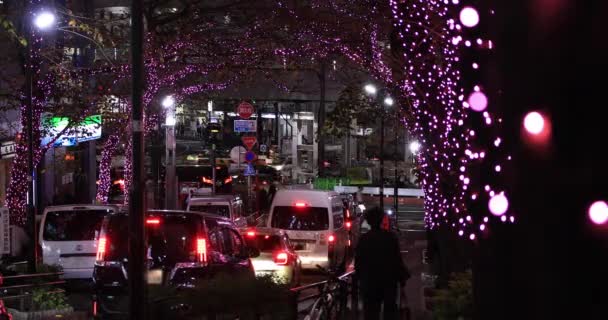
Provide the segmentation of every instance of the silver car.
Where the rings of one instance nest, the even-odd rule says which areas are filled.
[[[286,234],[282,231],[270,228],[258,228],[247,229],[243,231],[243,237],[247,245],[256,248],[261,252],[259,256],[251,259],[256,276],[271,276],[275,282],[292,286],[296,286],[300,284],[301,268],[301,262],[297,254],[291,245]]]

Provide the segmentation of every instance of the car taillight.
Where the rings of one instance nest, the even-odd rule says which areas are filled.
[[[349,230],[351,229],[352,225],[351,221],[347,221],[345,224],[346,228]]]
[[[103,261],[105,257],[107,242],[106,238],[100,238],[98,242],[98,248],[96,257],[96,261]]]
[[[146,222],[147,225],[159,225],[160,223],[160,219],[154,218],[150,219],[147,219]]]
[[[224,182],[226,184],[231,183],[233,181],[232,177],[229,177],[225,179]]]
[[[296,207],[297,207],[301,208],[306,207],[307,204],[303,202],[297,202],[293,205]]]
[[[289,255],[285,252],[279,252],[274,255],[273,259],[276,265],[286,265],[289,261]]]
[[[202,238],[198,238],[197,241],[197,245],[196,247],[198,262],[202,263],[206,263],[207,261],[207,250],[206,239]]]
[[[247,237],[255,237],[256,235],[255,231],[251,230],[246,232]]]
[[[204,177],[202,179],[203,183],[212,184],[213,184],[213,183],[212,179],[211,179]]]
[[[336,242],[335,241],[336,239],[334,235],[329,235],[328,238],[328,243],[332,244]]]

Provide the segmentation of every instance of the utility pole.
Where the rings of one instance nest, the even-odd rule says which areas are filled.
[[[30,256],[28,260],[28,271],[32,273],[36,272],[36,252],[37,248],[36,241],[36,226],[35,217],[36,211],[34,201],[34,192],[36,183],[35,178],[35,171],[33,159],[33,127],[34,123],[33,118],[33,104],[32,100],[33,82],[33,74],[31,57],[32,50],[31,5],[28,4],[25,15],[25,31],[27,39],[27,43],[25,55],[25,88],[27,112],[27,146],[28,150],[27,157],[27,179],[28,189],[27,193],[26,214],[27,214],[28,230],[31,236],[31,240],[32,246],[29,252]]]
[[[380,178],[379,201],[379,206],[383,213],[384,211],[384,194],[383,190],[384,186],[384,156],[383,158],[384,150],[384,123],[385,119],[384,108],[380,105],[382,107],[381,111],[380,124],[380,156],[379,154],[380,159],[380,163],[379,174]]]
[[[321,61],[319,76],[320,86],[320,96],[318,116],[317,138],[318,154],[317,164],[318,168],[318,176],[323,178],[324,174],[325,150],[325,141],[324,136],[320,133],[324,126],[325,120],[325,110],[326,88],[326,64],[324,60]]]
[[[132,139],[132,178],[129,203],[129,255],[128,259],[129,315],[129,319],[146,319],[146,310],[147,300],[145,288],[145,231],[144,227],[143,182],[144,144],[142,98],[144,87],[143,39],[144,35],[143,24],[143,0],[132,0],[131,13],[131,44],[132,66],[132,117],[131,121]]]

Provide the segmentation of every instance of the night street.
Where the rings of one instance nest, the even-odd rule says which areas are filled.
[[[605,76],[608,72],[608,46],[605,40],[607,1],[535,0],[0,0],[0,231],[0,320],[42,319],[323,320],[471,320],[566,319],[605,320],[608,297],[608,167],[606,163]]]

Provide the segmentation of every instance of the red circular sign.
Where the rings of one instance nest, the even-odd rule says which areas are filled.
[[[249,119],[254,112],[254,106],[249,103],[244,101],[239,104],[237,108],[237,112],[242,119]]]

